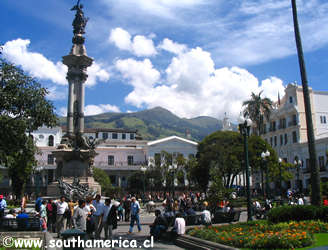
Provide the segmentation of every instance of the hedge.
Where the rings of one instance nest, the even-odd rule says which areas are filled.
[[[328,207],[321,206],[321,207],[314,206],[310,205],[306,205],[302,206],[298,205],[294,206],[290,206],[286,205],[271,209],[268,213],[267,216],[268,221],[274,223],[285,222],[294,221],[315,220],[319,220],[328,222]]]

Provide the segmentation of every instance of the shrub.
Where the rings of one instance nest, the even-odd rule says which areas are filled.
[[[317,220],[328,221],[328,207],[319,207],[310,205],[307,205],[303,206],[283,206],[271,209],[268,214],[268,218],[269,222],[275,223],[293,221],[313,220]]]

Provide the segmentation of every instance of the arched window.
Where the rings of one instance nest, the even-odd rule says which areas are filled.
[[[48,146],[54,146],[54,136],[52,135],[50,135],[48,139]]]

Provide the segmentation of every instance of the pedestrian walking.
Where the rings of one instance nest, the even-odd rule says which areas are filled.
[[[115,205],[113,204],[111,204],[111,200],[106,198],[105,203],[103,215],[103,224],[105,236],[105,239],[112,239],[112,231],[117,228],[117,209]]]
[[[131,200],[132,201],[131,206],[131,217],[130,228],[128,233],[132,233],[133,231],[134,223],[136,223],[138,228],[138,232],[142,231],[141,230],[140,222],[139,218],[140,206],[138,202],[135,197],[132,197]]]
[[[47,227],[49,232],[55,232],[56,230],[55,226],[56,222],[56,209],[55,205],[52,200],[53,199],[49,199],[47,205],[46,204],[47,218]]]
[[[85,200],[80,200],[78,201],[78,205],[79,206],[75,207],[73,215],[72,220],[73,227],[84,232],[86,232],[86,225],[87,217],[85,211],[82,209],[84,208],[86,204]]]
[[[43,200],[40,207],[40,216],[42,224],[43,231],[44,230],[48,229],[47,228],[47,215],[46,202],[47,201]]]
[[[100,234],[102,229],[102,216],[103,212],[104,204],[100,201],[101,197],[99,194],[97,194],[95,200],[93,200],[92,204],[95,208],[96,211],[93,213],[93,217],[95,225],[95,235],[96,239],[98,239],[100,238]]]
[[[65,212],[69,211],[68,205],[66,201],[64,196],[61,196],[60,200],[55,202],[57,206],[57,214],[56,218],[57,230],[58,238],[59,238],[61,234],[66,227],[66,220],[65,215],[64,217]]]
[[[124,212],[125,220],[127,223],[130,219],[130,216],[131,202],[130,198],[127,197],[126,196],[123,204],[123,206],[125,213]]]

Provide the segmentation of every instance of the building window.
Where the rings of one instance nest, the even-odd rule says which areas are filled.
[[[285,140],[285,146],[288,142],[288,137],[287,132],[284,136]]]
[[[293,103],[293,97],[291,95],[289,98],[289,103]]]
[[[128,165],[133,165],[133,156],[129,156],[127,157],[128,163]]]
[[[277,136],[274,136],[274,146],[277,146]]]
[[[320,171],[325,171],[325,169],[324,156],[319,156],[319,163]]]
[[[276,131],[276,122],[274,120],[272,123],[272,131]]]
[[[108,133],[102,133],[102,136],[104,140],[108,139]]]
[[[135,135],[136,134],[132,133],[130,135],[130,140],[134,140],[135,139]]]
[[[294,130],[292,134],[293,142],[293,143],[297,143],[297,132],[295,131]]]
[[[44,135],[40,134],[39,137],[39,139],[44,139]]]
[[[283,145],[283,135],[281,133],[280,138],[280,145]]]
[[[54,146],[54,136],[52,135],[50,135],[48,139],[48,146],[52,146],[50,147]]]
[[[125,140],[126,138],[126,134],[124,132],[122,135],[122,139]]]
[[[270,137],[270,145],[273,146],[273,139],[274,138]]]
[[[118,139],[118,134],[116,133],[112,133],[112,139]]]
[[[326,116],[320,116],[320,121],[322,124],[326,124]]]
[[[54,165],[54,155],[50,154],[48,156],[48,161],[47,159],[48,165]]]
[[[114,156],[113,155],[109,155],[108,158],[108,165],[113,166],[114,164]]]

